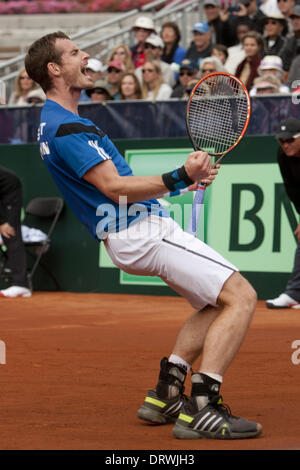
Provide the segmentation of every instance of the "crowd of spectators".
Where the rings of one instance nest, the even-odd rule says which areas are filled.
[[[191,32],[191,41],[186,49],[181,44],[181,32],[177,23],[173,21],[167,21],[157,29],[152,19],[147,16],[139,16],[132,27],[135,40],[133,47],[123,44],[116,45],[104,62],[93,56],[88,63],[88,70],[94,81],[94,88],[82,92],[80,102],[104,102],[112,100],[166,100],[172,98],[187,99],[196,81],[206,74],[214,72],[226,72],[234,74],[242,80],[252,96],[272,93],[281,94],[292,93],[300,75],[300,0],[239,0],[227,7],[222,0],[203,0],[203,7],[205,20],[194,24]],[[7,101],[9,105],[33,105],[45,101],[45,95],[28,77],[26,71],[22,69],[16,79],[15,89]]]

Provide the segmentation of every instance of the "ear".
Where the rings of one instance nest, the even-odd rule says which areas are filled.
[[[50,62],[47,64],[48,72],[52,74],[50,75],[59,76],[60,74],[60,67],[56,63]]]

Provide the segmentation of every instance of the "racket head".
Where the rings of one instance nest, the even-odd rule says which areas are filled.
[[[187,105],[186,120],[187,133],[195,150],[206,150],[210,156],[222,157],[236,146],[240,142],[246,131],[250,120],[251,108],[251,103],[249,94],[244,84],[235,76],[227,73],[219,72],[215,72],[207,75],[198,81],[192,91]]]

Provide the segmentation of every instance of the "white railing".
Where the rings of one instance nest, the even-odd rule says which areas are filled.
[[[137,17],[142,15],[151,16],[159,33],[162,24],[166,21],[176,21],[181,31],[182,38],[180,43],[187,48],[190,37],[188,14],[192,23],[202,19],[202,0],[174,0],[170,2],[163,0],[156,0],[144,6],[140,10],[136,9],[121,14],[109,20],[92,26],[70,36],[71,40],[76,40],[80,48],[85,50],[101,60],[106,57],[115,45],[123,43],[131,47],[134,42],[134,37],[131,30],[133,22]],[[15,78],[23,66],[26,53],[24,53],[0,63],[0,78],[6,85],[6,89],[8,93],[12,89]],[[112,32],[108,34],[101,34],[99,38],[95,39],[88,39],[88,36],[98,31],[104,30],[109,28]],[[163,7],[157,11],[157,7]],[[127,26],[123,24],[127,22]]]

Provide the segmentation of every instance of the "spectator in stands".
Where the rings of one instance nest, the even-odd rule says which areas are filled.
[[[300,77],[300,55],[297,55],[293,60],[290,68],[288,78],[287,85],[291,91],[291,92],[295,92],[299,95]]]
[[[171,67],[171,65],[161,60],[161,57],[163,53],[164,46],[164,42],[160,36],[155,34],[151,34],[146,40],[144,45],[145,51],[146,59],[152,61],[150,60],[155,60],[159,62],[163,77],[164,82],[168,84],[173,88],[175,84],[175,77],[174,72]],[[143,66],[136,68],[136,74],[141,84],[143,80],[143,76],[142,72]]]
[[[121,80],[123,72],[125,71],[124,69],[124,65],[122,62],[114,60],[108,63],[106,80],[108,88],[110,94],[114,100],[120,99],[119,88],[119,84]]]
[[[172,93],[172,88],[168,84],[164,83],[160,66],[159,62],[155,61],[146,61],[143,67],[143,75],[142,94],[142,98],[146,100],[150,100],[154,102],[160,100],[166,100],[170,98]]]
[[[264,55],[279,55],[284,45],[285,45],[286,39],[283,35],[283,32],[286,27],[286,21],[279,9],[273,11],[266,15],[264,22]]]
[[[273,94],[280,94],[280,90],[281,82],[275,75],[263,75],[265,76],[261,76],[254,79],[254,86],[251,88],[250,93],[251,96],[260,95]]]
[[[110,62],[114,60],[118,61],[124,64],[124,69],[126,72],[130,72],[134,71],[135,67],[133,63],[130,50],[128,46],[124,44],[121,44],[115,47],[114,47],[109,57],[108,62]]]
[[[144,47],[145,41],[151,33],[156,33],[154,24],[152,19],[142,16],[137,18],[134,25],[132,29],[135,33],[137,44],[130,49],[133,63],[135,68],[136,68],[144,64],[146,59],[144,52]]]
[[[204,59],[203,60],[200,65],[199,69],[200,71],[201,77],[203,77],[211,73],[219,72],[223,72],[227,73],[226,69],[222,63],[217,57],[212,56]]]
[[[300,4],[296,4],[294,8],[290,17],[292,24],[294,33],[292,36],[288,37],[284,46],[280,53],[280,57],[282,58],[283,64],[283,68],[287,76],[293,60],[296,56],[300,54]]]
[[[86,70],[90,77],[91,76],[94,82],[103,79],[104,74],[106,70],[106,68],[102,63],[101,61],[95,58],[91,58],[88,60],[88,64]],[[86,90],[82,90],[79,102],[86,102],[91,101],[90,97],[87,95]]]
[[[170,21],[171,22],[166,22],[162,25],[161,34],[164,44],[164,50],[162,55],[161,60],[171,65],[173,70],[178,73],[179,66],[182,61],[186,55],[186,49],[179,45],[181,37],[181,33],[177,23]]]
[[[36,89],[29,92],[27,98],[27,103],[34,106],[39,104],[43,104],[46,100],[46,96],[42,89],[40,87]]]
[[[277,153],[277,159],[285,188],[288,197],[294,206],[298,214],[300,214],[300,148],[300,120],[293,118],[288,118],[280,122],[276,137],[279,143],[279,147]],[[281,308],[289,308],[300,309],[300,284],[299,280],[300,266],[300,224],[298,224],[294,232],[297,240],[297,246],[294,259],[294,265],[292,273],[289,278],[288,282],[283,291],[277,298],[266,300],[267,307],[272,309]]]
[[[172,93],[171,98],[181,98],[185,97],[185,93],[191,82],[191,81],[196,80],[198,72],[198,67],[196,63],[194,63],[188,59],[184,59],[181,63],[180,66],[178,82],[174,88]]]
[[[297,4],[296,0],[277,0],[277,5],[279,9],[285,18],[287,22],[287,32],[286,36],[289,37],[293,35],[294,33],[292,23],[290,17],[293,12],[293,7]]]
[[[290,93],[290,90],[288,86],[282,83],[283,78],[284,74],[281,57],[274,55],[269,56],[265,56],[262,60],[259,66],[258,71],[259,76],[274,75],[280,82],[280,86],[279,93]],[[254,94],[253,88],[250,93]]]
[[[142,97],[142,92],[140,83],[138,79],[135,74],[136,73],[130,72],[125,72],[122,77],[119,85],[119,89],[120,99],[123,100],[134,100],[141,99]]]
[[[28,104],[26,100],[29,92],[33,90],[38,88],[38,85],[30,79],[25,69],[26,68],[22,68],[18,74],[15,81],[15,86],[14,90],[9,99],[8,104],[13,105],[23,106]]]
[[[91,102],[105,102],[113,99],[109,91],[109,88],[106,81],[104,80],[97,80],[94,85],[94,87],[86,90],[87,95]]]
[[[226,46],[221,44],[217,44],[213,46],[211,53],[211,55],[216,57],[221,61],[224,66],[228,58],[228,50]]]
[[[233,46],[236,42],[236,36],[232,21],[230,20],[229,15],[226,9],[222,8],[222,4],[221,0],[204,0],[203,4],[204,12],[207,22],[210,27],[212,35],[212,44],[222,44],[228,47]]]
[[[265,14],[261,7],[264,4],[255,0],[240,0],[238,3],[240,10],[235,13],[236,19],[246,18],[250,20],[251,24],[251,29],[263,34],[263,24],[265,18]]]
[[[249,18],[244,18],[239,18],[239,19],[236,25],[237,44],[228,48],[228,57],[226,61],[225,66],[229,73],[234,74],[238,65],[245,59],[246,55],[243,46],[242,38],[252,29],[252,24]]]
[[[31,292],[27,276],[27,270],[26,255],[22,239],[21,224],[22,192],[22,183],[15,173],[1,166],[0,167],[0,233],[7,250],[8,268],[11,271],[12,285],[9,287],[0,291],[0,296],[9,298],[22,297],[31,297]]]
[[[186,58],[194,62],[199,66],[202,60],[206,57],[210,56],[212,48],[211,31],[208,23],[198,22],[193,25],[193,40],[190,45],[188,49],[186,54]]]
[[[253,84],[254,79],[258,76],[258,68],[260,64],[262,57],[263,42],[263,38],[259,32],[253,31],[249,31],[243,38],[243,46],[245,51],[246,57],[237,67],[235,75],[244,83],[248,91],[250,90]]]

